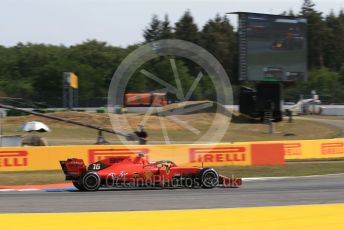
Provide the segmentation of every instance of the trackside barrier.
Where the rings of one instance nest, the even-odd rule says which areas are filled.
[[[226,143],[214,145],[207,144],[191,145],[134,145],[130,146],[110,145],[68,146],[28,147],[0,147],[0,171],[52,170],[60,168],[58,161],[70,158],[82,158],[87,164],[116,155],[125,155],[136,156],[137,153],[143,152],[148,156],[150,161],[165,159],[170,159],[180,165],[187,166],[220,166],[232,165],[234,166],[257,165],[283,165],[285,160],[310,159],[317,159],[340,158],[344,158],[344,138],[337,139],[305,140],[258,142]]]
[[[133,145],[129,146],[117,145],[99,145],[77,146],[55,146],[33,147],[0,147],[0,171],[19,171],[42,170],[53,170],[60,169],[59,161],[69,158],[81,158],[88,164],[113,156],[120,156],[124,155],[133,157],[142,152],[146,154],[150,161],[169,159],[182,166],[223,166],[230,165],[234,166],[261,165],[284,165],[284,147],[282,143],[264,143],[246,142],[248,143],[220,144],[213,145],[209,144],[173,145]]]
[[[287,141],[283,142],[285,155],[285,160],[309,159],[317,159],[340,158],[344,158],[344,138],[339,138],[337,139],[327,139],[317,140]]]

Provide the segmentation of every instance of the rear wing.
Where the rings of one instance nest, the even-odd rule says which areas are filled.
[[[60,161],[60,164],[63,171],[66,177],[66,180],[78,180],[86,171],[86,165],[85,165],[83,160],[81,159],[71,158],[64,161]]]

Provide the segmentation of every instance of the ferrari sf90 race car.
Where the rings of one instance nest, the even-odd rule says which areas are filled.
[[[188,167],[179,167],[174,162],[167,160],[152,162],[147,161],[143,154],[140,154],[134,158],[127,156],[117,156],[104,159],[93,163],[86,167],[82,159],[71,158],[64,161],[59,161],[67,180],[71,180],[76,188],[82,191],[95,191],[102,187],[107,188],[126,187],[124,188],[137,187],[155,187],[180,188],[184,187],[189,188],[201,188],[228,187],[240,187],[243,181],[239,178],[229,178],[218,174],[216,170],[212,168]]]

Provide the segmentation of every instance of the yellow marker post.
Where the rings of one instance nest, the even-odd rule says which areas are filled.
[[[79,88],[78,87],[78,79],[77,75],[71,72],[70,75],[70,86],[75,89]]]

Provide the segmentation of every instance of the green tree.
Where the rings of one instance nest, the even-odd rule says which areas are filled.
[[[311,90],[316,90],[319,95],[324,99],[329,101],[330,102],[342,102],[344,99],[344,86],[340,80],[340,77],[338,73],[327,68],[322,68],[318,70],[314,70],[310,71],[309,76],[309,80],[307,84],[307,87],[310,93]]]
[[[187,41],[194,42],[192,43],[200,44],[200,34],[197,26],[194,22],[193,16],[191,15],[190,11],[186,11],[183,15],[178,22],[175,23],[175,38]]]
[[[341,67],[344,61],[344,20],[342,20],[334,14],[333,10],[326,18],[326,23],[328,30],[327,37],[325,45],[324,54],[324,60],[325,66],[330,68],[334,70],[339,70]]]
[[[120,59],[114,60],[115,53],[121,50],[119,49],[115,49],[107,44],[106,42],[102,42],[94,40],[90,40],[78,45],[70,47],[68,54],[68,60],[72,63],[74,63],[73,67],[63,70],[68,71],[75,72],[79,77],[80,82],[79,87],[79,93],[80,99],[87,99],[95,97],[104,97],[107,95],[108,85],[113,74],[117,67],[119,63]],[[122,58],[122,55],[118,58]]]
[[[309,69],[320,67],[324,66],[324,54],[325,46],[327,35],[327,30],[325,22],[323,20],[322,13],[317,11],[314,9],[315,5],[311,0],[304,0],[300,15],[301,16],[307,19],[308,23],[308,65]]]
[[[235,60],[237,57],[237,41],[235,33],[231,24],[226,16],[221,17],[218,13],[215,18],[208,21],[203,28],[201,35],[201,45],[205,48],[217,58],[224,67],[227,73],[232,81],[236,81],[238,80],[233,76],[237,76],[236,69]]]
[[[310,95],[311,91],[315,90],[320,97],[320,100],[326,103],[336,103],[343,102],[344,98],[344,85],[342,80],[342,76],[338,73],[327,68],[324,67],[319,69],[314,69],[309,72],[309,77],[308,81],[304,82],[299,82],[291,86],[287,87],[284,91],[284,98],[287,100],[292,100],[296,102],[301,94],[304,95]]]
[[[127,88],[127,92],[149,92],[159,90],[167,88],[166,87],[148,76],[147,77],[147,72],[164,81],[176,88],[178,88],[177,82],[173,71],[172,62],[174,62],[181,84],[184,98],[190,88],[192,83],[196,77],[191,75],[188,68],[183,61],[172,56],[167,56],[149,62],[144,64],[132,77],[129,81]],[[193,94],[191,99],[195,99],[200,97],[201,90],[199,86]],[[177,94],[173,92],[169,92],[168,95],[170,99],[174,100],[178,100]]]
[[[31,99],[35,99],[39,95],[45,92],[45,90],[42,91],[35,88],[34,80],[44,74],[44,67],[50,63],[63,58],[63,53],[66,49],[62,46],[55,46],[40,44],[34,44],[28,43],[26,44],[20,43],[15,46],[7,49],[2,57],[3,62],[0,66],[1,78],[1,83],[3,94],[12,97],[19,97]]]
[[[160,21],[157,15],[153,15],[152,19],[149,26],[145,29],[143,35],[145,39],[146,42],[150,42],[159,40],[164,39],[168,39],[173,38],[173,33],[172,29],[173,29],[170,24],[170,23],[167,13],[164,17],[164,21]]]
[[[182,16],[179,20],[179,21],[175,23],[175,26],[174,31],[175,29],[174,36],[177,40],[178,39],[191,42],[196,44],[201,45],[201,36],[197,26],[195,23],[190,11],[188,9]],[[183,61],[189,70],[190,74],[196,76],[201,69],[201,67],[196,64],[188,59],[184,59]]]
[[[169,18],[167,14],[165,14],[164,19],[164,21],[162,21],[161,26],[160,35],[160,39],[170,39],[174,37],[173,30],[173,29],[169,20]]]
[[[144,34],[143,35],[147,43],[148,42],[155,41],[160,39],[161,29],[162,22],[159,20],[157,15],[153,15],[149,26],[144,30]]]
[[[51,102],[56,103],[56,101],[61,101],[62,97],[62,75],[61,68],[63,68],[60,62],[52,62],[48,64],[41,67],[39,73],[32,81],[32,86],[35,92],[32,96],[33,100],[41,102],[46,102],[50,103]]]
[[[283,11],[281,14],[281,15],[286,16],[290,16],[295,17],[295,14],[292,9],[287,10],[289,11]]]
[[[344,23],[344,11],[342,8],[339,12],[339,13],[338,17],[341,22]]]
[[[289,9],[287,16],[291,16],[294,17],[295,15],[295,14],[292,9]]]

